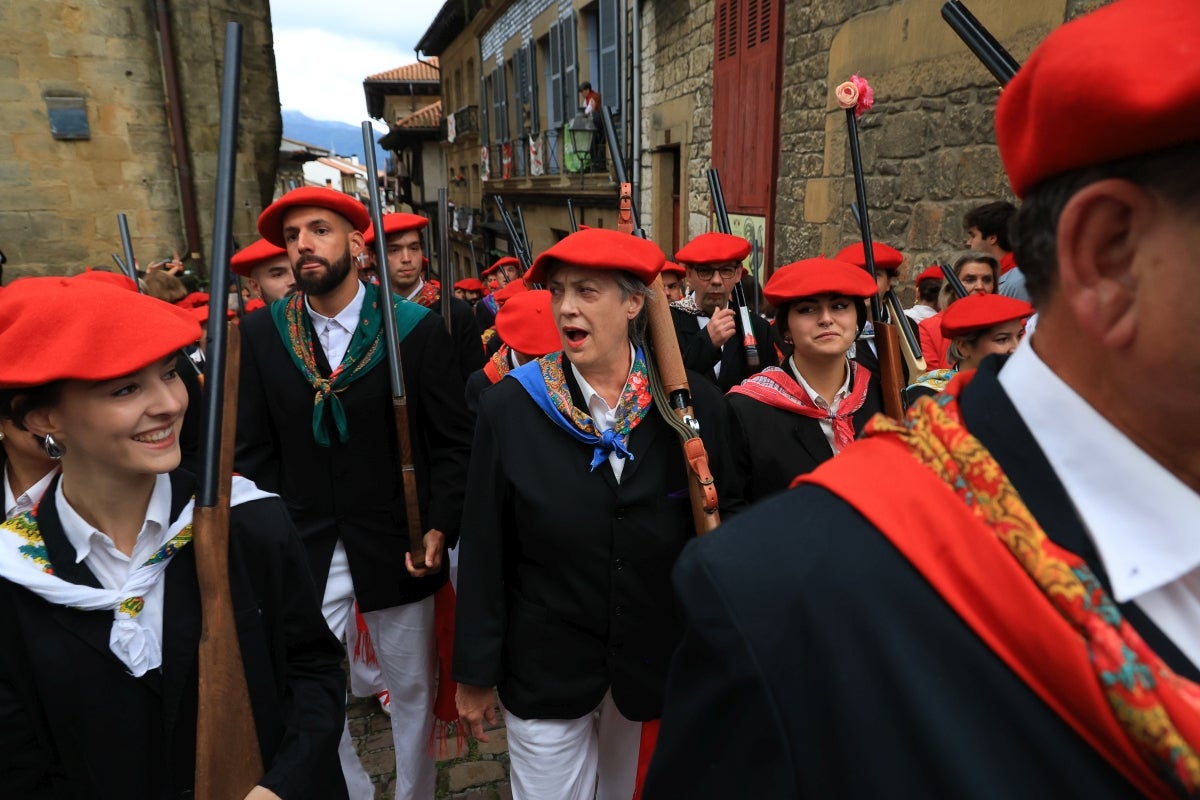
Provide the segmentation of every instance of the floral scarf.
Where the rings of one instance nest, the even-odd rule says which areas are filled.
[[[320,446],[329,447],[331,443],[325,420],[327,412],[332,419],[341,443],[348,441],[348,427],[345,412],[337,393],[366,374],[385,357],[386,347],[383,337],[383,318],[380,309],[380,292],[377,286],[367,283],[361,318],[341,363],[333,368],[328,378],[323,376],[315,358],[315,349],[318,345],[311,319],[305,307],[305,295],[299,292],[272,304],[269,308],[278,332],[294,364],[315,391],[312,424],[314,439]],[[429,311],[416,303],[393,297],[398,341],[402,340]]]
[[[922,374],[915,379],[909,388],[919,386],[928,388],[938,393],[943,392],[948,384],[958,373],[958,367],[953,368],[935,369]]]
[[[502,344],[498,350],[490,358],[485,364],[483,368],[486,376],[491,384],[497,383],[513,369],[510,355],[511,349],[508,345]]]
[[[440,300],[440,291],[438,287],[427,281],[425,281],[415,297],[412,298],[412,301],[426,308],[433,308],[437,306]]]
[[[635,352],[631,371],[618,403],[614,428],[598,434],[594,420],[590,416],[573,405],[567,384],[563,363],[565,358],[562,352],[550,354],[509,372],[508,376],[517,380],[552,422],[579,441],[595,446],[590,467],[593,472],[612,452],[622,459],[633,460],[634,456],[627,448],[628,436],[645,417],[653,403],[644,354],[640,346]]]

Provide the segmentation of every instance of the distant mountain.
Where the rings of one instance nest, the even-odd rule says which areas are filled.
[[[347,156],[357,154],[361,164],[365,161],[361,127],[341,122],[314,120],[297,111],[282,110],[283,137],[296,140],[318,147],[332,149],[336,154]],[[387,155],[376,143],[376,154],[377,164],[381,169],[385,167]],[[383,135],[376,130],[375,137],[376,142]]]

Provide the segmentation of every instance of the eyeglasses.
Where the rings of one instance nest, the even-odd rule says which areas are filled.
[[[705,281],[709,280],[713,277],[714,273],[719,273],[722,279],[728,279],[733,277],[742,267],[729,265],[714,269],[710,267],[694,267],[693,270],[699,279]]]

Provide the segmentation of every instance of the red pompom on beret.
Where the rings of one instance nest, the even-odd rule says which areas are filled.
[[[139,291],[138,285],[126,274],[95,269],[89,267],[83,272],[74,277],[78,279],[102,282],[123,289],[135,292]]]
[[[665,262],[661,272],[664,273],[671,273],[682,277],[686,276],[686,268],[679,264],[669,260]]]
[[[252,270],[264,262],[287,256],[287,250],[265,239],[259,239],[247,247],[243,248],[233,255],[230,261],[230,267],[232,272],[243,277],[249,278]]]
[[[647,285],[653,282],[665,261],[665,257],[657,245],[647,240],[629,234],[607,229],[593,228],[569,235],[539,255],[525,277],[529,283],[544,284],[548,270],[557,264],[571,265],[589,269],[628,271]]]
[[[695,237],[675,254],[675,260],[680,263],[694,265],[733,262],[742,262],[750,253],[752,248],[747,240],[739,236],[717,232],[708,232]]]
[[[390,213],[383,216],[383,224],[385,236],[412,231],[418,231],[428,227],[429,219],[420,215],[405,213]],[[375,239],[373,224],[369,223],[364,234],[365,243],[368,247],[373,244]]]
[[[928,267],[919,274],[916,278],[916,283],[919,283],[924,280],[935,279],[940,281],[944,280],[944,274],[940,267],[941,266],[934,265]]]
[[[774,272],[763,288],[763,294],[767,301],[775,306],[802,298],[826,294],[832,294],[863,298],[875,295],[877,287],[875,281],[860,267],[841,261],[825,258],[810,258],[781,267]]]
[[[466,278],[456,282],[453,287],[458,290],[480,292],[484,291],[484,285],[478,278]]]
[[[34,387],[61,379],[98,381],[128,375],[199,339],[201,329],[189,312],[157,299],[99,281],[83,281],[71,278],[50,277],[17,279],[0,294],[0,388]]]
[[[503,256],[482,272],[482,276],[488,276],[497,272],[504,266],[511,265],[520,268],[520,260],[511,256]]]
[[[551,293],[547,290],[532,290],[516,294],[507,300],[496,316],[495,327],[503,342],[519,353],[539,357],[562,349],[561,339],[551,309]]]
[[[354,198],[341,192],[321,187],[301,187],[288,192],[266,208],[258,218],[257,227],[260,234],[263,238],[280,247],[287,247],[282,228],[284,215],[289,209],[299,207],[314,207],[325,208],[338,214],[347,220],[358,232],[365,232],[370,224],[369,214],[365,206]]]
[[[1200,4],[1192,0],[1120,0],[1057,28],[1039,45],[1000,95],[995,116],[997,144],[1014,193],[1020,198],[1042,180],[1071,170],[1200,141]]]
[[[1007,322],[1032,316],[1034,309],[1028,302],[998,294],[972,294],[956,301],[943,312],[941,320],[941,332],[947,338],[953,338],[980,329],[984,329]]]
[[[900,251],[888,245],[878,242],[872,242],[872,251],[876,269],[891,272],[899,270],[904,257]],[[847,247],[835,254],[834,259],[859,266],[865,269],[867,265],[864,250],[862,243],[858,242]]]

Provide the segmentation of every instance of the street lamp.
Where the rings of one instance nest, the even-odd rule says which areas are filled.
[[[590,170],[592,163],[592,151],[596,130],[596,126],[591,116],[581,113],[577,113],[567,126],[573,149],[578,161],[582,187],[583,183],[583,173]]]

